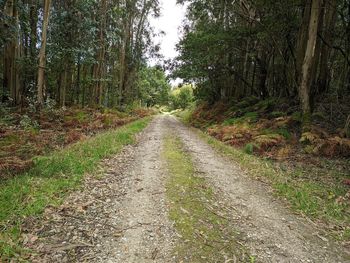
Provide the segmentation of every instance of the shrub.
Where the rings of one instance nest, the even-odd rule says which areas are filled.
[[[259,149],[259,146],[253,143],[249,143],[245,145],[243,149],[244,152],[248,154],[253,154],[256,149]]]

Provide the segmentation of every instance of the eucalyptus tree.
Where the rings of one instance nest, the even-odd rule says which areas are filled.
[[[287,97],[300,103],[300,107],[306,118],[312,111],[315,100],[322,100],[329,93],[349,93],[349,38],[350,5],[349,1],[323,0],[281,0],[277,1],[265,0],[222,0],[218,1],[210,0],[179,0],[178,3],[188,3],[187,16],[183,29],[184,35],[178,45],[180,55],[173,63],[177,66],[173,75],[197,83],[196,95],[210,102],[221,100],[231,100],[253,95],[261,98],[276,97]]]
[[[13,105],[34,103],[42,104],[48,99],[53,99],[61,106],[67,106],[76,104],[98,106],[114,106],[132,102],[138,98],[139,93],[135,84],[148,56],[155,50],[152,40],[153,32],[149,22],[150,16],[159,16],[159,0],[60,0],[52,1],[51,7],[48,0],[7,0],[0,2],[1,14],[1,54],[0,72],[3,80],[2,99],[6,101],[11,101]]]
[[[51,4],[51,0],[44,0],[43,24],[42,31],[41,45],[40,49],[39,58],[38,79],[37,96],[37,102],[41,107],[44,102],[44,83],[46,59],[46,49],[47,35],[47,31],[49,20],[50,8]]]

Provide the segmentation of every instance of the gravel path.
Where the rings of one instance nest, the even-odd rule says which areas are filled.
[[[183,141],[187,149],[191,154],[196,167],[200,171],[222,199],[233,208],[232,212],[235,216],[236,220],[235,224],[236,228],[244,238],[243,243],[249,248],[252,255],[256,255],[259,262],[324,262],[322,263],[350,262],[348,255],[346,260],[346,255],[338,248],[319,233],[315,226],[310,225],[310,222],[293,214],[279,201],[272,196],[271,189],[260,182],[252,180],[236,165],[229,160],[221,156],[187,127],[182,124],[176,119],[172,117],[167,117],[165,121],[170,130],[176,130],[178,135]]]
[[[293,214],[271,195],[270,190],[266,185],[251,179],[234,164],[225,158],[220,156],[193,132],[170,115],[157,116],[139,137],[139,144],[125,148],[122,153],[103,163],[97,176],[88,176],[81,190],[71,194],[60,208],[47,208],[42,219],[28,219],[25,228],[24,244],[29,248],[37,252],[29,260],[35,262],[70,262],[165,263],[175,262],[172,252],[178,238],[167,215],[168,205],[165,196],[165,186],[166,170],[161,157],[162,141],[165,134],[174,133],[179,136],[192,156],[197,170],[201,173],[226,204],[232,207],[232,213],[235,219],[234,225],[240,233],[241,242],[250,249],[251,254],[257,256],[257,262],[350,262],[345,260],[341,249],[336,247],[319,233],[316,228],[307,221]]]
[[[91,262],[142,263],[152,262],[166,263],[174,262],[172,251],[175,241],[173,227],[167,216],[167,207],[165,199],[165,174],[161,161],[161,146],[164,133],[164,118],[158,116],[139,136],[138,145],[126,147],[121,154],[103,163],[99,175],[88,176],[81,190],[71,194],[60,208],[46,208],[43,220],[28,219],[24,229],[27,233],[24,238],[26,247],[38,252],[30,260],[34,262]]]

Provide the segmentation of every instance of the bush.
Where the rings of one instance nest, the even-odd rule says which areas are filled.
[[[245,145],[243,149],[244,152],[248,154],[253,154],[255,149],[259,149],[259,146],[255,144],[251,143],[249,143]]]
[[[178,88],[173,91],[172,92],[170,96],[170,100],[172,108],[175,109],[185,109],[191,105],[194,100],[193,93],[193,89],[191,85],[187,85],[180,88]]]

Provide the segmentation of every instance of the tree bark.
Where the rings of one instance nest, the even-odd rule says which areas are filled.
[[[321,0],[312,0],[310,19],[308,28],[308,39],[302,67],[301,72],[301,80],[299,88],[299,96],[302,110],[304,118],[304,127],[308,126],[310,119],[311,110],[310,103],[310,91],[312,80],[312,73],[314,65],[315,54],[315,50],[317,41],[317,34],[319,21],[319,17],[321,8]]]
[[[94,68],[94,77],[93,77],[95,82],[94,89],[94,103],[97,104],[101,105],[102,103],[103,91],[104,87],[104,83],[102,79],[104,74],[105,60],[105,55],[106,51],[105,42],[106,19],[107,5],[107,1],[105,0],[101,0],[100,13],[100,19],[101,19],[99,31],[99,47],[96,56],[97,63],[95,63]]]
[[[298,39],[296,46],[296,63],[295,68],[296,66],[295,76],[297,83],[300,84],[301,80],[301,75],[302,75],[301,71],[303,63],[305,56],[306,47],[308,38],[308,32],[310,20],[311,8],[312,0],[306,0],[304,6],[302,22],[300,27]]]
[[[19,58],[20,52],[20,48],[18,40],[18,33],[15,33],[10,40],[5,43],[4,48],[4,71],[3,88],[4,92],[2,100],[4,101],[8,99],[4,97],[6,97],[6,93],[8,93],[11,99],[13,105],[17,105],[20,101],[20,84],[18,68],[16,60]],[[17,4],[15,0],[8,0],[5,4],[4,10],[4,14],[9,17],[13,18],[15,24],[16,30],[19,26],[18,15],[18,11],[16,7]],[[4,27],[5,31],[11,26],[5,24]]]
[[[325,3],[324,25],[323,32],[323,37],[324,41],[328,44],[322,43],[320,62],[320,68],[318,80],[317,82],[318,92],[320,94],[327,92],[329,84],[329,68],[328,63],[331,51],[331,47],[333,43],[332,33],[335,25],[336,17],[336,0],[330,0]],[[330,46],[326,45],[329,44]]]
[[[40,47],[39,58],[38,78],[37,91],[37,102],[39,106],[42,106],[44,102],[45,82],[44,78],[45,78],[46,53],[47,32],[49,20],[50,10],[51,0],[44,0],[44,13],[43,22],[41,48]]]

